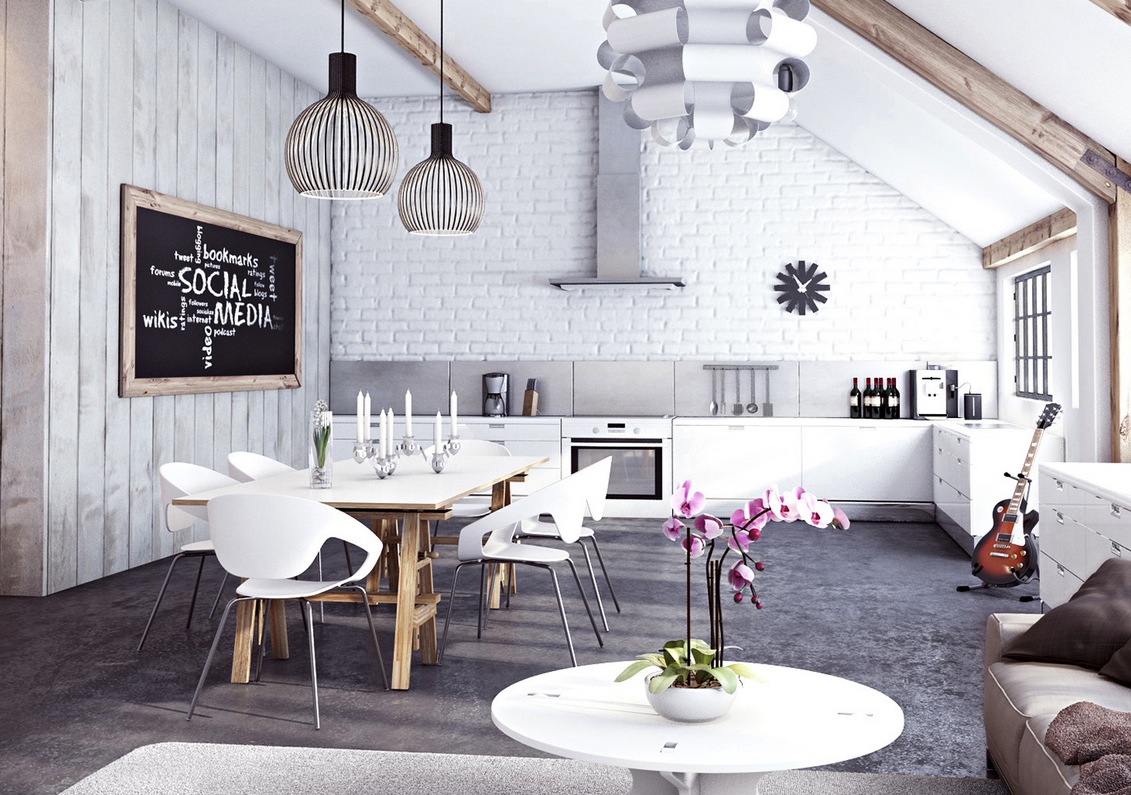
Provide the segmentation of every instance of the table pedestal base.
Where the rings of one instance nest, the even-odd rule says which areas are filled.
[[[633,786],[626,795],[758,795],[758,782],[766,773],[711,774],[670,772],[632,769]]]

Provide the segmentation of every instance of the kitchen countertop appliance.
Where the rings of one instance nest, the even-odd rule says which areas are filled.
[[[608,456],[613,457],[605,514],[611,517],[634,517],[657,518],[670,516],[670,497],[673,491],[672,474],[672,417],[567,417],[562,420],[561,456],[562,476],[567,476]]]
[[[483,401],[483,416],[492,417],[504,417],[509,415],[509,373],[493,372],[482,375]]]
[[[910,416],[914,419],[941,419],[958,417],[958,371],[953,369],[931,369],[910,370],[912,390],[911,391]]]

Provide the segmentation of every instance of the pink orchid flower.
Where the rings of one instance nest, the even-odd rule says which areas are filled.
[[[772,516],[763,498],[757,498],[746,503],[746,505],[734,512],[731,517],[731,523],[737,528],[746,529],[755,540],[760,536],[760,531],[770,520]]]
[[[694,525],[695,529],[702,533],[706,539],[714,539],[721,535],[723,531],[723,522],[718,518],[709,514],[702,514],[694,519]]]
[[[850,521],[846,514],[839,508],[833,507],[833,514],[834,516],[833,525],[841,529],[848,529],[850,526]]]
[[[799,504],[804,491],[800,486],[779,494],[775,486],[766,492],[764,502],[769,509],[774,520],[785,522],[794,522],[800,517]]]
[[[682,536],[685,525],[677,518],[673,516],[666,521],[662,528],[665,536],[672,541],[679,541]]]
[[[701,511],[705,503],[705,496],[700,492],[694,491],[690,480],[686,480],[677,488],[672,497],[672,506],[676,513],[685,518],[690,518]]]
[[[706,545],[702,537],[694,534],[690,534],[685,537],[681,543],[681,547],[685,550],[689,550],[689,554],[691,558],[696,558],[702,556],[705,551]]]
[[[740,560],[731,567],[728,573],[728,582],[735,591],[740,591],[753,583],[754,577],[754,571]]]
[[[743,530],[736,530],[727,540],[728,546],[735,551],[743,552],[747,551],[752,540],[750,533]]]
[[[834,520],[834,512],[829,503],[819,499],[810,493],[803,493],[797,505],[799,517],[812,526],[819,528],[826,528]]]

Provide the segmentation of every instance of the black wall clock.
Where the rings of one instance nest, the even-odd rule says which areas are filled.
[[[830,285],[825,283],[828,275],[824,272],[818,272],[818,265],[814,263],[807,264],[803,261],[798,261],[797,266],[788,263],[783,270],[776,275],[780,283],[774,286],[774,290],[780,293],[777,300],[786,311],[795,312],[800,315],[805,315],[807,309],[817,313],[820,304],[826,303],[828,299],[824,293],[830,290]]]

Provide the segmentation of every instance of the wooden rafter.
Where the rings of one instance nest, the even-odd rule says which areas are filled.
[[[1131,327],[1131,215],[1131,193],[1120,189],[1117,200],[1110,209],[1109,234],[1109,286],[1112,426],[1112,460],[1116,462],[1131,462]],[[1121,160],[1118,165],[1124,169],[1128,164]]]
[[[395,43],[435,75],[440,76],[440,49],[434,41],[420,30],[418,26],[389,0],[349,0],[352,5]],[[487,113],[491,111],[491,94],[463,68],[445,54],[443,73],[444,83],[465,100],[477,111]]]
[[[1125,23],[1131,24],[1131,1],[1127,0],[1091,0],[1094,4],[1110,13]]]
[[[1051,215],[983,248],[983,268],[994,269],[1040,249],[1049,244],[1075,234],[1077,225],[1076,213],[1066,208]]]
[[[1127,177],[1116,168],[1114,155],[1060,118],[883,0],[812,0],[814,5],[876,46],[964,106],[1031,148],[1110,204],[1116,200],[1116,184]]]

